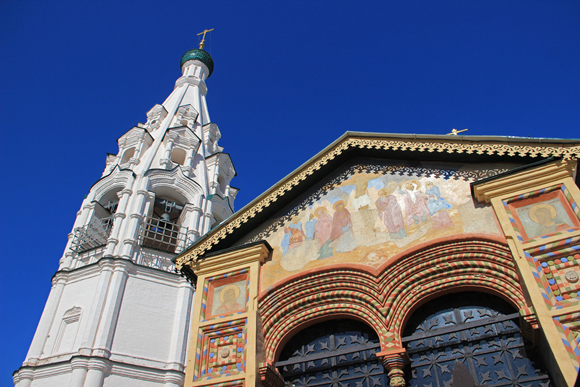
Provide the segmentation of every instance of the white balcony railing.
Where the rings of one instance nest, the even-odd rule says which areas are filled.
[[[113,217],[106,217],[108,218],[95,219],[85,226],[75,229],[73,239],[70,248],[73,253],[78,254],[85,251],[93,249],[97,247],[105,245],[109,236],[113,222]]]

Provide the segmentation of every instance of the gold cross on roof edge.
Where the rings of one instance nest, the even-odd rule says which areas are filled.
[[[468,130],[467,128],[462,130],[458,130],[454,128],[451,132],[446,135],[458,135],[458,133],[464,132]]]
[[[199,49],[203,49],[205,45],[205,39],[206,33],[213,31],[215,29],[211,29],[209,30],[205,29],[204,31],[197,34],[198,36],[203,34],[202,41],[200,43]]]

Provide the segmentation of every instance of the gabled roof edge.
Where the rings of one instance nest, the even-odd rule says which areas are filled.
[[[349,148],[362,148],[419,152],[460,153],[488,155],[531,157],[560,157],[564,159],[577,159],[580,155],[580,140],[570,139],[529,138],[494,136],[461,136],[405,134],[356,132],[345,132],[345,133],[234,214],[206,234],[173,259],[178,270],[188,263],[196,260],[207,252],[215,245],[265,208],[270,206],[288,191],[333,159]]]

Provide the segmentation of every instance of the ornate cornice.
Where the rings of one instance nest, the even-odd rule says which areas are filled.
[[[571,146],[566,146],[562,144],[557,144],[557,140],[553,143],[544,142],[535,144],[527,143],[517,144],[513,142],[501,143],[497,143],[466,140],[459,141],[431,140],[420,140],[416,139],[410,140],[368,139],[356,139],[352,138],[345,141],[348,142],[350,147],[368,148],[372,148],[388,150],[393,150],[448,153],[489,155],[529,157],[560,157],[564,159],[576,159],[580,154],[580,144],[576,143]]]
[[[497,197],[508,196],[519,190],[524,189],[531,186],[550,185],[556,184],[566,178],[574,176],[574,172],[576,168],[577,164],[576,160],[557,160],[532,168],[531,167],[518,173],[511,173],[506,176],[497,176],[494,180],[473,184],[473,195],[478,201],[489,203],[493,197]]]
[[[457,154],[470,154],[536,158],[559,157],[566,160],[577,159],[580,155],[580,142],[572,142],[564,140],[529,139],[509,138],[505,137],[481,138],[457,136],[457,140],[442,136],[433,136],[429,139],[424,136],[392,136],[387,138],[377,135],[373,137],[360,133],[348,133],[264,194],[235,214],[229,222],[213,230],[190,248],[175,258],[175,264],[178,271],[184,266],[196,261],[200,257],[246,222],[274,203],[285,194],[341,154],[350,149],[373,149],[389,151],[402,151]]]

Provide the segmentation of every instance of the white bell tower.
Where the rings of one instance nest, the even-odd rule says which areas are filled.
[[[212,227],[232,214],[237,189],[229,185],[236,173],[230,158],[218,144],[221,134],[217,125],[211,122],[206,103],[206,80],[213,72],[213,59],[201,48],[187,51],[181,59],[182,76],[176,81],[174,90],[162,104],[155,105],[147,114],[147,122],[132,128],[118,139],[119,150],[116,155],[108,154],[103,175],[91,188],[79,211],[58,269],[52,280],[52,289],[23,365],[14,374],[14,382],[17,387],[40,386],[182,386],[194,289],[184,278],[175,273],[171,259]]]

